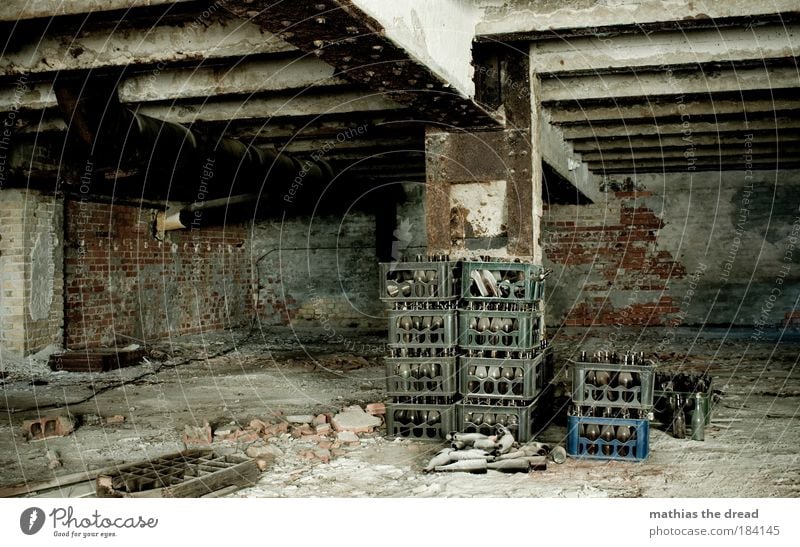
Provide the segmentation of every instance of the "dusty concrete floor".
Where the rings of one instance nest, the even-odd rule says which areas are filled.
[[[363,436],[360,446],[343,446],[344,453],[326,464],[301,457],[314,443],[286,437],[274,441],[284,454],[254,487],[234,493],[234,497],[385,496],[464,497],[488,496],[521,497],[794,497],[800,495],[800,466],[798,401],[800,396],[799,339],[753,342],[747,333],[679,331],[665,339],[663,330],[601,330],[563,330],[554,335],[553,344],[560,365],[578,348],[598,348],[614,339],[618,348],[628,344],[649,354],[656,347],[660,364],[684,371],[708,370],[725,394],[715,411],[704,443],[675,439],[658,429],[651,432],[651,458],[640,464],[568,460],[565,464],[532,474],[421,474],[420,468],[441,445],[385,438],[379,433]],[[0,485],[52,478],[44,452],[49,448],[60,452],[64,465],[58,475],[136,461],[184,449],[181,439],[184,425],[242,423],[277,412],[296,413],[334,412],[345,406],[386,400],[379,336],[350,335],[359,345],[334,346],[315,333],[274,332],[245,339],[243,333],[225,333],[175,340],[160,347],[172,356],[166,361],[100,374],[52,373],[40,367],[24,374],[11,372],[2,385],[0,431]],[[84,425],[67,437],[27,443],[22,437],[21,421],[60,411],[49,406],[66,402],[71,414],[126,415],[127,421],[119,426]],[[567,429],[553,425],[540,436],[545,441],[562,441]],[[31,386],[32,374],[42,385]],[[93,386],[100,394],[91,398]],[[233,351],[213,356],[235,346]]]

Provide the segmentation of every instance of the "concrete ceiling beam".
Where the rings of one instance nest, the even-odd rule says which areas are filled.
[[[276,60],[264,59],[243,61],[231,66],[211,67],[199,67],[195,69],[167,69],[156,74],[140,74],[124,80],[119,88],[120,101],[132,103],[237,94],[249,94],[268,91],[279,91],[297,90],[317,86],[330,86],[347,84],[345,80],[334,77],[334,68],[312,56],[290,60],[284,59]]]
[[[655,149],[632,149],[625,152],[614,152],[600,151],[582,154],[582,160],[590,164],[616,162],[642,162],[679,159],[685,159],[688,154],[699,160],[725,158],[742,158],[746,152],[755,157],[769,157],[778,158],[784,156],[798,157],[800,153],[800,144],[785,147],[754,145],[748,149],[740,144],[737,148],[693,147]]]
[[[293,90],[302,90],[318,86],[347,86],[347,81],[333,76],[334,68],[313,57],[304,58],[273,60],[269,59],[247,60],[224,66],[201,66],[193,68],[169,68],[148,73],[141,73],[122,79],[118,88],[120,102],[133,104],[156,101],[163,101],[204,97],[251,94],[269,91],[282,92]],[[14,85],[0,88],[0,113],[17,108],[35,110],[56,107],[56,101],[51,82],[38,82],[24,88]]]
[[[98,29],[56,33],[33,37],[20,46],[7,48],[0,59],[0,76],[19,76],[25,74],[97,69],[105,67],[123,67],[146,64],[155,65],[186,61],[200,61],[217,58],[297,51],[294,47],[252,23],[225,15],[214,14],[209,20],[198,20],[122,28],[111,25]]]
[[[675,159],[660,159],[636,161],[622,161],[588,162],[588,168],[594,172],[607,172],[611,171],[622,172],[638,172],[646,170],[651,172],[666,168],[675,169],[682,169],[687,172],[698,171],[706,171],[712,169],[735,170],[743,171],[749,169],[776,169],[791,164],[800,163],[800,160],[792,158],[779,158],[774,156],[752,157],[748,162],[743,156],[739,158],[718,157],[697,159],[693,160],[685,158]]]
[[[605,152],[618,151],[622,152],[640,149],[658,149],[672,147],[684,149],[691,145],[725,147],[731,146],[744,147],[744,134],[725,134],[715,133],[693,133],[690,141],[681,136],[638,136],[634,139],[629,137],[591,138],[571,141],[573,147],[576,152],[581,154],[594,152],[600,150]],[[758,143],[763,144],[785,143],[791,144],[800,142],[800,133],[777,133],[773,130],[753,132]]]
[[[800,98],[752,99],[715,99],[713,96],[699,99],[688,99],[678,96],[665,100],[610,104],[571,107],[563,106],[549,108],[551,123],[557,125],[622,120],[626,121],[687,116],[729,115],[734,114],[746,115],[800,110]]]
[[[365,94],[361,92],[349,92],[337,93],[329,92],[324,94],[314,95],[306,94],[294,96],[254,96],[181,101],[164,104],[146,103],[140,106],[138,112],[158,119],[185,124],[189,124],[199,121],[228,121],[238,119],[268,119],[272,117],[305,116],[322,116],[334,114],[399,110],[403,107],[380,94]]]
[[[577,6],[572,2],[542,3],[525,0],[512,0],[500,3],[484,2],[484,15],[476,27],[476,33],[486,39],[495,40],[530,39],[532,34],[560,34],[582,29],[589,32],[598,32],[625,25],[638,26],[676,25],[683,26],[703,25],[716,26],[718,20],[735,19],[746,21],[750,18],[797,13],[799,9],[796,0],[772,0],[768,2],[754,2],[750,0],[695,0],[691,3],[680,0],[661,0],[642,2],[617,2],[611,3],[583,2]]]
[[[86,14],[98,12],[133,9],[142,7],[185,3],[193,0],[53,0],[30,0],[16,1],[6,0],[0,3],[0,22],[15,22],[21,20],[40,18],[49,18],[58,16]]]
[[[636,99],[645,100],[649,98],[687,94],[741,93],[757,90],[767,90],[790,89],[800,87],[800,76],[796,64],[784,66],[768,66],[732,69],[724,69],[707,67],[702,70],[645,72],[634,74],[616,74],[543,78],[541,84],[541,98],[543,102]]]
[[[746,133],[752,131],[767,131],[771,130],[778,134],[784,131],[800,129],[800,118],[780,118],[750,121],[743,120],[713,122],[697,121],[692,121],[687,125],[678,122],[647,124],[606,123],[588,126],[562,127],[564,136],[567,140],[612,137],[637,137],[645,135],[678,135],[691,136],[693,132],[702,133]]]
[[[535,41],[531,47],[531,69],[540,74],[598,73],[652,67],[750,61],[761,61],[768,59],[790,58],[800,52],[800,24],[792,23],[740,28],[728,28],[625,34],[611,37],[591,36]]]

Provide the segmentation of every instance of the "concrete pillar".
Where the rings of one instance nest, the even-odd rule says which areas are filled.
[[[63,201],[37,192],[20,189],[1,189],[0,194],[0,345],[23,355],[33,353],[51,344],[62,345],[64,297],[63,276]]]

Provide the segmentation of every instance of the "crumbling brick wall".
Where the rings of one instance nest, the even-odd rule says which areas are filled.
[[[252,291],[246,225],[240,224],[168,232],[162,242],[154,236],[155,211],[151,209],[75,201],[67,204],[65,273],[66,297],[65,344],[69,347],[96,346],[159,338],[215,330],[245,324],[251,319]]]
[[[544,212],[542,240],[546,265],[555,271],[548,281],[548,324],[579,326],[597,325],[732,326],[756,327],[756,337],[770,329],[782,328],[797,310],[800,293],[800,205],[796,196],[800,170],[730,172],[643,174],[609,182],[605,199],[585,206],[550,205]]]
[[[679,310],[670,291],[670,281],[686,277],[686,270],[669,252],[659,247],[659,232],[665,223],[654,211],[641,203],[642,198],[652,196],[650,192],[615,192],[609,194],[606,202],[580,206],[564,205],[545,205],[542,227],[545,265],[554,269],[556,274],[549,280],[552,295],[548,305],[550,323],[571,326],[610,325],[665,325]]]

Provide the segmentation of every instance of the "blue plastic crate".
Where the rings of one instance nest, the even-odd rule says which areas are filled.
[[[570,416],[568,422],[567,453],[572,457],[590,459],[630,461],[643,461],[649,456],[649,422],[644,419],[632,419],[610,418],[579,416]],[[596,425],[600,431],[606,426],[612,426],[615,431],[620,427],[628,427],[631,438],[624,443],[615,438],[609,442],[599,437],[593,441],[585,436],[585,428],[590,425]]]

